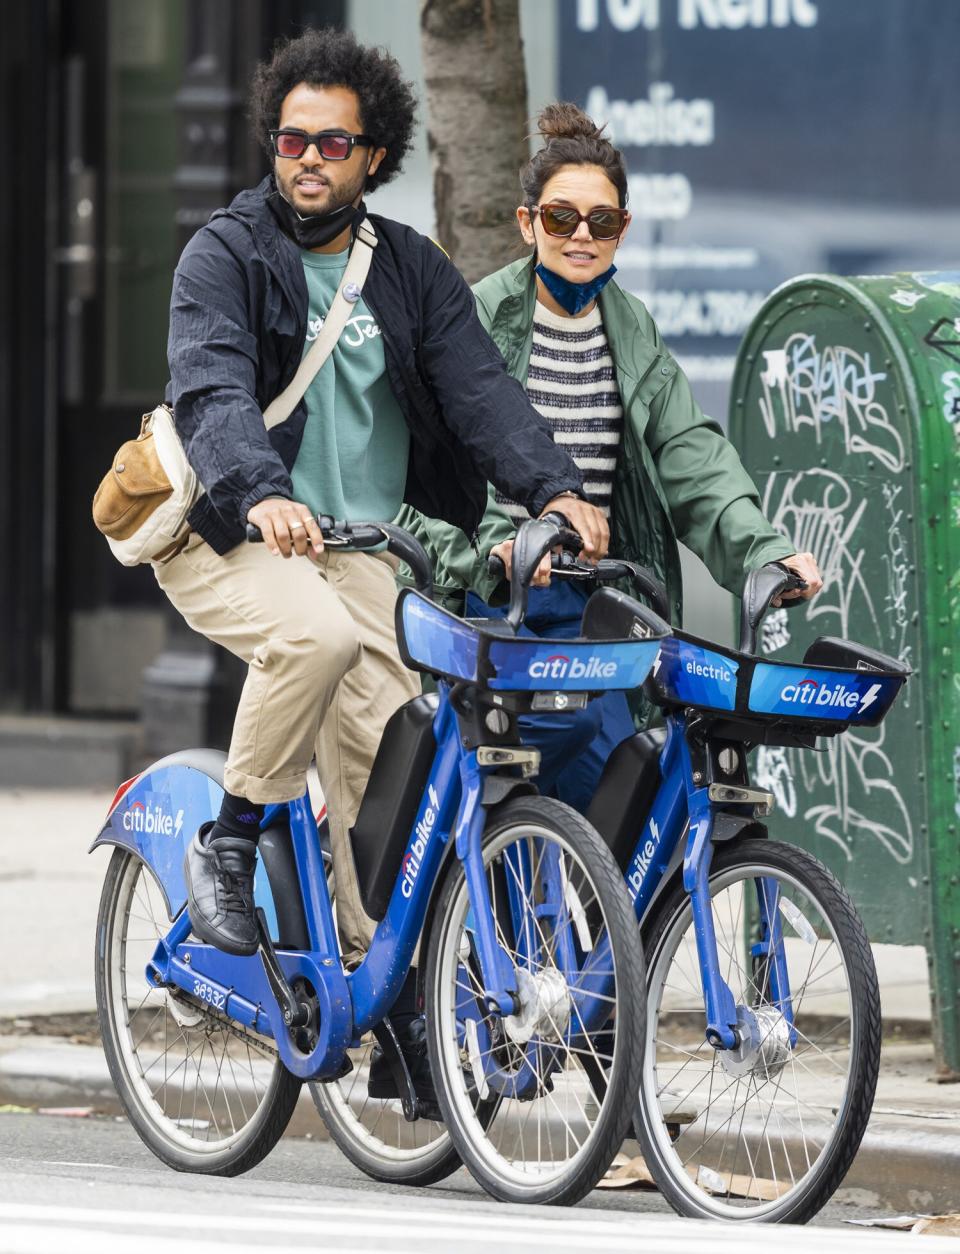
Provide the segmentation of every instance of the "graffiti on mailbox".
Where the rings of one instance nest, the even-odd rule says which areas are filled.
[[[859,528],[868,504],[866,498],[856,499],[851,487],[841,475],[831,470],[819,468],[785,476],[775,473],[769,476],[763,494],[763,510],[774,526],[786,534],[799,552],[812,552],[818,561],[824,581],[824,589],[807,610],[808,621],[814,622],[819,618],[829,619],[832,627],[834,615],[840,625],[834,634],[846,636],[854,598],[867,608],[874,631],[879,636],[881,630],[874,604],[874,595],[862,570],[864,553]]]
[[[887,373],[872,368],[869,351],[862,354],[849,347],[834,345],[818,348],[815,335],[802,332],[790,336],[782,349],[763,351],[767,369],[760,375],[764,393],[760,403],[767,434],[773,439],[779,429],[793,434],[805,427],[812,427],[817,446],[823,442],[825,424],[835,424],[842,430],[846,454],[864,454],[874,457],[890,472],[903,470],[904,456],[902,439],[877,394],[878,386],[886,381]]]
[[[823,577],[823,592],[802,611],[819,634],[851,638],[853,622],[866,643],[891,653],[910,665],[910,564],[906,545],[905,506],[901,483],[885,482],[880,495],[886,533],[883,584],[872,583],[866,574],[865,553],[876,546],[876,498],[856,479],[822,467],[791,474],[771,472],[763,486],[763,512],[800,552],[813,552]],[[814,755],[767,745],[757,749],[756,784],[771,790],[788,819],[799,814],[851,861],[856,835],[866,834],[901,866],[914,859],[914,824],[894,778],[894,767],[885,746],[886,726],[853,730],[826,742],[826,751]],[[904,468],[904,445],[876,391],[886,376],[870,365],[870,356],[836,345],[819,350],[813,335],[792,335],[782,350],[766,351],[760,405],[764,429],[771,441],[807,429],[820,446],[829,428],[840,439],[848,457],[874,458],[891,473]],[[791,641],[786,622],[771,617],[760,641],[764,652],[774,653]]]
[[[784,607],[770,611],[761,623],[761,650],[765,653],[771,653],[787,646],[790,642],[791,638],[788,619],[788,612]]]
[[[944,373],[941,378],[941,384],[944,388],[943,405],[943,413],[945,418],[951,425],[956,424],[955,430],[960,432],[960,371],[952,370]]]

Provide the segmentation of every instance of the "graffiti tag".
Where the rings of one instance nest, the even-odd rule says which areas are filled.
[[[819,447],[824,439],[824,428],[833,423],[841,430],[846,453],[874,457],[891,473],[903,469],[904,453],[902,438],[877,395],[877,385],[886,381],[887,373],[872,369],[869,352],[861,354],[848,347],[832,345],[819,350],[814,334],[796,333],[788,338],[783,349],[763,352],[766,368],[760,377],[764,392],[759,404],[768,435],[774,439],[779,431],[790,434],[810,428]]]
[[[911,618],[908,600],[910,570],[903,527],[902,486],[884,484],[883,498],[887,516],[888,543],[886,556],[887,586],[880,612],[863,571],[865,548],[859,532],[869,501],[856,497],[849,483],[837,472],[819,468],[788,475],[769,474],[763,494],[763,509],[772,524],[787,535],[796,551],[811,551],[820,567],[825,587],[818,597],[794,614],[804,614],[808,624],[826,620],[827,633],[850,639],[855,605],[859,636],[867,625],[874,641],[887,639],[880,617],[896,631],[899,657],[909,651],[904,637]],[[836,845],[848,861],[853,859],[855,836],[865,833],[875,841],[900,865],[910,862],[915,851],[911,814],[894,780],[893,762],[884,749],[885,726],[873,729],[853,728],[826,743],[825,751],[814,756],[794,749],[759,748],[756,775],[773,793],[786,816],[802,815],[820,836]]]

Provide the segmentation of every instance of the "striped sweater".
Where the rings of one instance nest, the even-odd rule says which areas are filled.
[[[535,308],[532,345],[526,389],[530,402],[552,427],[555,442],[568,452],[582,472],[586,494],[609,517],[615,467],[622,433],[623,412],[612,361],[598,306],[585,316],[576,319],[554,314],[538,302]],[[525,508],[496,492],[498,502],[517,524],[529,516]]]

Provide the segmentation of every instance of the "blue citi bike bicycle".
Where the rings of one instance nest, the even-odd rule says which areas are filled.
[[[356,970],[343,969],[323,852],[308,796],[265,811],[254,891],[262,944],[254,957],[233,957],[191,936],[182,866],[186,841],[220,809],[224,755],[204,748],[174,753],[120,786],[94,846],[113,845],[97,923],[96,988],[103,1044],[117,1092],[136,1131],[157,1156],[177,1170],[233,1175],[255,1166],[283,1135],[305,1080],[317,1089],[364,1093],[373,1044],[387,1061],[399,1098],[371,1104],[397,1122],[390,1132],[357,1114],[350,1100],[330,1099],[335,1139],[402,1178],[437,1179],[463,1160],[485,1189],[506,1201],[572,1203],[594,1187],[628,1132],[644,1042],[643,962],[640,940],[614,856],[581,816],[535,791],[537,752],[519,743],[517,715],[561,708],[591,692],[640,686],[655,662],[656,633],[600,642],[529,640],[497,621],[465,623],[434,604],[428,558],[414,537],[394,526],[340,524],[320,519],[326,545],[387,546],[413,569],[417,586],[400,593],[395,618],[403,660],[437,679],[438,693],[407,702],[388,721],[351,837],[362,899],[377,927],[370,949]],[[420,942],[418,974],[426,1018],[429,1055],[443,1123],[422,1109],[389,1016]],[[537,523],[535,540],[542,552],[563,538],[555,525]],[[518,587],[537,567],[526,546],[519,544]]]
[[[644,1061],[635,1127],[646,1165],[665,1197],[685,1216],[766,1222],[807,1222],[835,1192],[853,1161],[870,1117],[879,1066],[881,1035],[880,1001],[875,966],[865,930],[850,898],[829,871],[807,851],[770,839],[762,821],[774,808],[773,794],[750,786],[747,755],[758,744],[814,749],[818,739],[881,723],[910,673],[898,660],[855,642],[820,636],[798,664],[756,657],[757,629],[771,603],[802,583],[786,568],[774,563],[748,575],[743,592],[738,649],[724,648],[674,629],[662,642],[644,690],[663,715],[664,728],[640,733],[614,750],[587,816],[612,849],[627,881],[648,962]],[[582,636],[597,640],[665,633],[667,596],[647,572],[636,572],[637,580],[659,612],[608,586],[593,594],[584,613]]]
[[[880,1003],[875,968],[865,930],[848,895],[821,862],[797,847],[770,839],[762,820],[773,808],[772,794],[750,786],[747,754],[759,744],[814,748],[817,739],[882,722],[909,673],[897,660],[855,643],[827,637],[816,640],[799,665],[755,657],[758,626],[771,603],[800,582],[778,563],[749,574],[744,587],[738,649],[727,649],[670,627],[667,593],[651,573],[629,562],[605,560],[592,567],[576,561],[577,537],[568,537],[570,552],[554,558],[554,577],[584,580],[594,589],[583,612],[582,639],[662,639],[643,691],[662,714],[663,726],[628,738],[612,753],[586,817],[612,850],[628,888],[647,960],[644,1060],[633,1127],[651,1177],[676,1210],[685,1215],[734,1221],[806,1222],[838,1188],[861,1142],[871,1110],[880,1060]],[[332,1084],[314,1098],[347,1153],[371,1175],[417,1183],[414,1153],[392,1142],[389,1125],[379,1122],[379,1143],[355,1103],[353,1125],[342,1117],[349,1104],[347,1092]],[[509,630],[523,623],[527,580],[514,563]],[[434,1162],[457,1163],[451,1140],[439,1126],[430,1145]],[[654,607],[607,585],[627,582]],[[527,536],[530,561],[545,550]]]

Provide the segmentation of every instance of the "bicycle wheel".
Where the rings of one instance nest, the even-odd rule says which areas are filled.
[[[592,1189],[629,1133],[634,1084],[639,1082],[643,1036],[643,960],[638,931],[621,875],[608,849],[579,815],[557,801],[520,797],[493,813],[483,837],[483,857],[499,943],[512,959],[520,1002],[518,1013],[505,1018],[487,1008],[476,953],[473,916],[461,862],[452,862],[444,884],[431,937],[427,971],[427,1036],[435,1085],[451,1139],[476,1180],[492,1195],[510,1202],[573,1203]],[[598,997],[604,1009],[602,1032],[584,1033],[577,1013],[592,974],[608,982]]]
[[[331,1137],[348,1160],[370,1177],[381,1182],[425,1186],[446,1178],[462,1164],[444,1124],[421,1117],[412,1122],[405,1121],[399,1099],[381,1100],[368,1096],[367,1083],[371,1053],[376,1044],[371,1032],[363,1037],[359,1047],[348,1052],[353,1069],[344,1077],[324,1083],[314,1082],[309,1085],[315,1105]]]
[[[230,1176],[244,1172],[259,1163],[281,1137],[296,1106],[301,1084],[281,1063],[272,1040],[252,1032],[181,991],[152,987],[145,979],[145,965],[171,924],[162,894],[148,866],[123,848],[114,850],[102,892],[97,926],[96,993],[103,1047],[120,1101],[139,1136],[162,1161],[180,1171]]]
[[[346,1158],[367,1175],[379,1182],[426,1186],[445,1178],[462,1164],[443,1123],[422,1118],[409,1122],[405,1120],[399,1099],[383,1100],[368,1096],[367,1085],[371,1055],[376,1044],[372,1033],[366,1033],[357,1048],[347,1051],[353,1069],[343,1077],[326,1082],[311,1082],[309,1087],[315,1106],[331,1137]],[[327,885],[336,915],[335,879],[331,863],[327,873]]]
[[[765,1222],[807,1222],[826,1202],[841,1183],[859,1147],[871,1111],[879,1066],[881,1021],[876,971],[865,930],[849,898],[828,870],[805,851],[772,841],[755,839],[716,848],[709,877],[721,972],[735,999],[743,1042],[736,1051],[715,1051],[704,1038],[705,1014],[690,900],[679,883],[665,895],[644,927],[649,962],[646,1048],[636,1130],[649,1168],[665,1197],[682,1215]],[[771,990],[775,972],[758,948],[761,893],[782,932],[796,1039]]]

